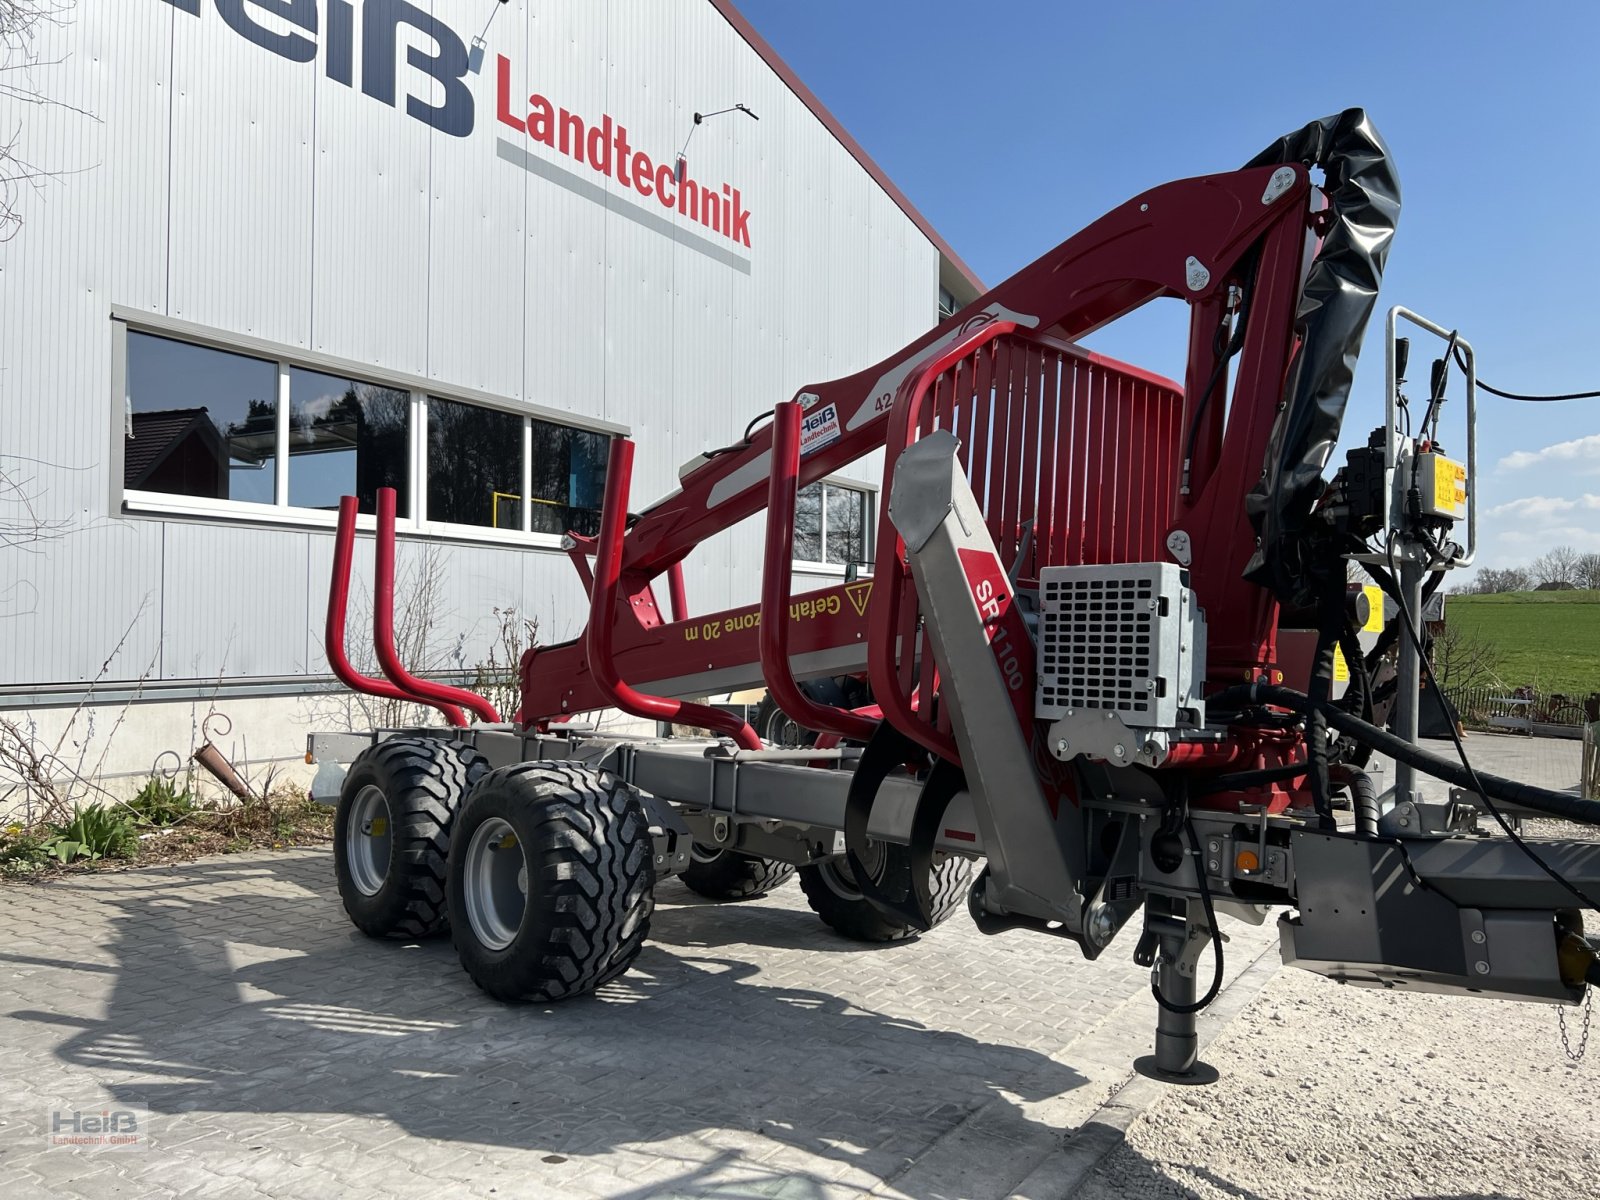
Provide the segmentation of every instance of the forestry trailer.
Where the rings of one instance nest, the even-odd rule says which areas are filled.
[[[366,934],[412,937],[449,927],[466,972],[492,996],[549,1000],[586,993],[626,972],[648,934],[655,884],[674,874],[712,897],[759,895],[797,870],[813,908],[845,936],[882,941],[926,931],[964,905],[981,931],[1058,936],[1094,960],[1132,924],[1135,961],[1152,966],[1158,1025],[1149,1073],[1197,1081],[1195,1015],[1221,986],[1221,915],[1261,923],[1275,907],[1284,961],[1349,984],[1574,1004],[1600,976],[1581,913],[1600,895],[1600,851],[1593,842],[1516,838],[1507,810],[1600,823],[1600,804],[1477,772],[1415,745],[1418,687],[1430,681],[1421,608],[1447,570],[1471,563],[1477,488],[1470,431],[1464,464],[1445,457],[1437,427],[1453,369],[1473,428],[1476,369],[1468,341],[1399,308],[1388,315],[1386,424],[1325,478],[1401,204],[1388,149],[1362,110],[1349,110],[1284,137],[1239,170],[1169,183],[1133,197],[889,358],[847,378],[805,386],[739,439],[685,466],[678,490],[638,513],[629,510],[633,442],[611,440],[599,534],[564,539],[590,600],[582,637],[529,650],[520,663],[520,708],[506,721],[479,695],[412,676],[393,646],[394,492],[376,495],[374,648],[385,679],[362,676],[348,661],[343,633],[358,502],[342,505],[327,623],[328,661],[351,688],[440,708],[450,727],[312,735],[309,756],[340,782],[334,852],[344,908]],[[797,490],[882,449],[882,509],[872,573],[798,596],[790,593]],[[681,564],[703,539],[765,510],[760,603],[717,613],[690,613]],[[1163,296],[1190,306],[1183,384],[1083,351],[1075,340]],[[762,686],[792,724],[819,736],[779,747],[705,697]],[[1410,342],[1395,335],[1400,320],[1444,341],[1423,408],[1402,392]],[[689,736],[612,736],[572,720],[606,708],[697,732]],[[1366,767],[1374,752],[1395,760],[1394,788],[1380,795]],[[1455,785],[1450,803],[1431,803],[1416,786],[1418,771]],[[1346,583],[1354,559],[1388,595]],[[1196,965],[1214,947],[1214,979],[1201,996]],[[1478,834],[1475,812],[1492,814],[1508,836]]]

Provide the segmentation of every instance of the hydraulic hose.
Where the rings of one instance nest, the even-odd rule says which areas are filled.
[[[1360,834],[1376,835],[1381,811],[1375,784],[1366,772],[1346,764],[1335,764],[1329,767],[1330,782],[1345,786],[1350,793],[1355,826]]]
[[[1310,768],[1308,779],[1315,809],[1325,829],[1336,828],[1331,806],[1327,724],[1320,707],[1330,699],[1336,652],[1343,631],[1347,625],[1342,593],[1325,590],[1319,617],[1319,630],[1308,694],[1314,705],[1306,720],[1307,763]]]
[[[1491,798],[1564,819],[1600,826],[1600,802],[1580,799],[1566,793],[1523,783],[1479,771],[1474,773],[1457,762],[1426,752],[1393,734],[1347,712],[1332,702],[1317,702],[1302,692],[1280,686],[1257,684],[1231,687],[1208,699],[1209,704],[1250,703],[1275,705],[1307,715],[1319,710],[1330,726],[1386,755],[1455,786],[1475,790],[1473,778]]]
[[[1216,775],[1198,780],[1192,784],[1193,794],[1206,795],[1255,787],[1276,782],[1283,782],[1306,775],[1309,769],[1306,763],[1302,762]]]

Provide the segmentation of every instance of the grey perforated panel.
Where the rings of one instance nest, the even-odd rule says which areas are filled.
[[[1036,713],[1042,719],[1055,719],[1071,712],[1100,711],[1118,714],[1130,727],[1169,728],[1178,723],[1178,710],[1192,702],[1185,651],[1204,646],[1181,567],[1167,563],[1047,567],[1039,579],[1041,608]]]

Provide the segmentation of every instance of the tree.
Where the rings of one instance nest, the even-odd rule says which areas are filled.
[[[1600,553],[1591,552],[1580,556],[1575,566],[1575,583],[1580,587],[1588,589],[1600,589]]]
[[[1519,567],[1511,568],[1483,568],[1477,572],[1467,590],[1469,594],[1494,594],[1530,590],[1531,582],[1528,571]]]
[[[1478,688],[1503,686],[1498,674],[1504,658],[1495,642],[1466,632],[1458,626],[1446,625],[1432,638],[1431,659],[1440,687],[1448,693],[1462,693]]]
[[[1467,594],[1492,594],[1504,590],[1501,584],[1502,571],[1492,568],[1480,568],[1463,590]]]
[[[1572,546],[1564,545],[1555,547],[1534,560],[1530,567],[1531,572],[1538,585],[1574,585],[1579,556]]]

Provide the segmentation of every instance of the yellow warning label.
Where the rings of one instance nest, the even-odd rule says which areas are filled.
[[[872,588],[872,581],[868,580],[845,585],[845,590],[858,616],[864,616],[869,601]]]
[[[1333,680],[1340,682],[1347,682],[1351,676],[1348,665],[1341,649],[1335,645],[1334,651]]]
[[[1362,587],[1369,604],[1367,618],[1362,627],[1362,632],[1376,632],[1381,633],[1385,625],[1384,596],[1381,588],[1377,585],[1369,584]]]
[[[1458,514],[1463,512],[1466,501],[1466,470],[1462,464],[1439,457],[1436,461],[1434,474],[1435,494],[1435,506],[1440,512]]]

